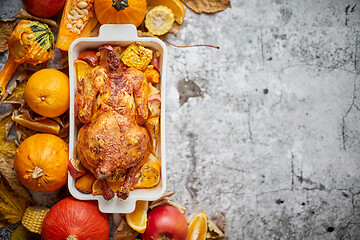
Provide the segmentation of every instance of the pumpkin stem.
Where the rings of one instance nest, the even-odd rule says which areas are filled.
[[[128,0],[112,0],[113,4],[111,5],[118,11],[123,10],[127,7],[129,7]]]
[[[40,168],[36,166],[35,167],[32,174],[32,178],[36,179],[37,178],[41,177],[45,174],[43,174],[43,169]]]
[[[68,240],[78,240],[78,237],[74,235],[70,235],[65,239]]]

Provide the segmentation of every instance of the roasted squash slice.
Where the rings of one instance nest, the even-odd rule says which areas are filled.
[[[58,34],[57,38],[56,47],[64,51],[68,51],[71,44],[75,39],[82,37],[89,37],[93,29],[94,29],[98,22],[94,10],[94,0],[66,0],[65,6],[63,12]]]

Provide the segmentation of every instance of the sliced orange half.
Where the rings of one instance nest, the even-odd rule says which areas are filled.
[[[42,132],[54,134],[59,134],[60,129],[60,125],[55,121],[48,119],[30,120],[26,115],[20,114],[12,118],[17,123],[27,128],[35,130],[39,132]]]
[[[85,76],[87,71],[93,68],[86,62],[82,60],[75,60],[75,67],[77,75],[77,82],[82,81],[82,80]]]
[[[135,189],[144,188],[150,188],[156,186],[160,181],[160,169],[161,167],[159,163],[157,162],[150,162],[145,168],[140,170],[141,174],[141,175],[137,183],[133,186]]]
[[[126,216],[126,220],[129,226],[139,233],[144,233],[146,228],[147,218],[148,205],[148,201],[137,201],[136,204],[135,210],[131,213],[127,213]]]
[[[156,6],[163,5],[171,9],[174,15],[174,18],[177,23],[181,25],[183,23],[185,15],[185,10],[183,5],[181,1],[179,0],[147,0],[147,3],[150,8],[150,9]]]
[[[101,188],[101,184],[100,184],[99,180],[95,180],[95,181],[92,186],[92,195],[102,195],[103,193]]]
[[[188,232],[188,236],[187,234],[186,240],[204,240],[206,239],[207,231],[207,216],[205,212],[200,212],[192,219],[189,225]]]

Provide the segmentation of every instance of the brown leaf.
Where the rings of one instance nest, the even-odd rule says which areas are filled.
[[[20,9],[16,17],[18,18],[22,18],[35,20],[41,22],[42,22],[51,26],[58,28],[58,27],[57,23],[53,20],[46,18],[40,18],[32,15],[24,9]]]
[[[231,7],[231,5],[230,0],[181,0],[184,4],[195,12],[198,13],[213,13],[225,10],[226,8]]]
[[[26,189],[21,183],[18,179],[14,171],[10,165],[6,162],[4,158],[0,156],[0,173],[2,177],[4,177],[11,188],[13,190],[18,194],[31,202],[33,200],[32,199],[29,193]]]
[[[4,157],[6,159],[13,159],[14,156],[17,148],[17,146],[15,142],[15,139],[7,139],[7,130],[9,122],[12,122],[11,116],[12,112],[10,111],[0,116],[0,156]]]
[[[219,240],[223,240],[225,239],[225,235],[224,234],[217,226],[212,220],[208,219],[208,229],[206,237],[206,239]]]
[[[149,32],[144,32],[140,30],[137,30],[137,33],[138,37],[158,37]]]
[[[98,37],[99,33],[99,30],[101,25],[102,24],[98,23],[97,24],[92,31],[90,35],[90,37]]]
[[[20,124],[16,124],[16,133],[18,141],[18,145],[19,144],[25,140],[27,138],[37,133],[35,130],[32,130],[22,126]]]
[[[14,28],[16,22],[15,20],[17,19],[10,19],[8,20],[0,20],[0,52],[4,52],[8,50],[8,39],[12,32]]]
[[[59,70],[63,69],[68,67],[68,56],[67,52],[61,50],[57,48],[55,48],[52,57],[47,63],[46,68],[51,68]]]
[[[19,108],[25,104],[24,94],[27,81],[30,76],[29,72],[25,71],[23,71],[16,79],[14,83],[7,89],[0,103],[1,104],[13,104],[14,108]]]
[[[164,198],[154,201],[149,204],[149,209],[151,209],[155,208],[159,206],[167,205],[172,206],[178,209],[184,216],[187,221],[189,221],[189,219],[186,213],[186,209],[182,206],[176,203],[172,202],[169,198],[170,197],[164,197]]]
[[[215,222],[219,229],[223,232],[225,231],[226,217],[224,213],[222,212],[218,212],[218,213],[216,217],[216,222]]]
[[[169,31],[169,33],[173,33],[174,35],[178,35],[177,34],[180,29],[181,25],[175,22],[174,23],[172,27]]]
[[[115,240],[134,240],[137,238],[138,234],[138,232],[137,232],[130,227],[126,222],[124,218],[123,218],[120,223],[115,232],[113,238]]]

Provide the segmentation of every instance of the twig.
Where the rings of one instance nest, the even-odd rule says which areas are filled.
[[[13,231],[6,226],[5,227],[8,231],[12,233]]]

